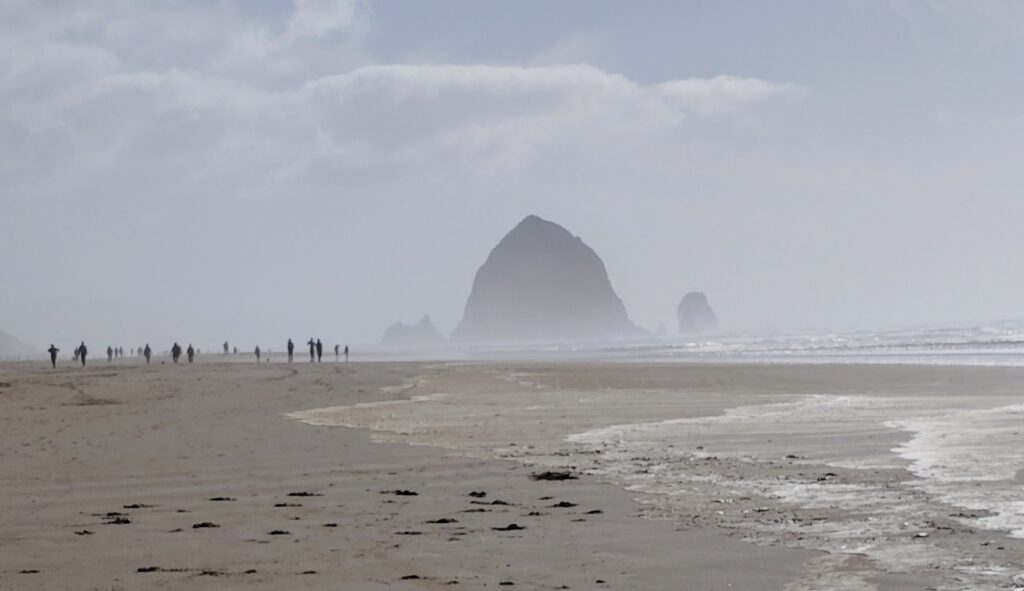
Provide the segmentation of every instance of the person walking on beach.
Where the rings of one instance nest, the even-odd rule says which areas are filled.
[[[287,348],[288,362],[292,364],[294,352],[294,344],[291,338],[289,338],[287,344]]]
[[[57,367],[56,366],[57,355],[60,350],[54,346],[56,345],[51,344],[48,350],[53,368]]]
[[[255,355],[258,363],[260,362],[261,354],[261,350],[258,344],[255,348]]]
[[[78,346],[78,352],[81,363],[83,367],[85,367],[88,350],[83,340],[83,342]]]
[[[347,363],[349,360],[349,347],[347,344],[344,348],[344,355]]]
[[[177,364],[179,360],[181,353],[181,346],[176,342],[172,345],[171,352],[173,363]]]
[[[323,347],[322,343],[319,338],[318,340],[317,338],[315,347],[316,345],[317,362],[320,362],[322,359]]]
[[[112,361],[113,359],[114,352],[112,347],[108,345],[107,351],[108,363]]]
[[[191,343],[189,345],[186,351],[188,360],[188,363],[193,363],[195,355],[195,351]]]
[[[152,351],[148,343],[147,343],[142,351],[142,353],[145,359],[147,364],[149,364],[152,356]]]
[[[315,359],[315,340],[311,337],[307,344],[309,345],[310,363],[313,363]]]
[[[339,361],[340,355],[340,345],[336,344],[334,347],[334,352],[336,360],[336,362]]]

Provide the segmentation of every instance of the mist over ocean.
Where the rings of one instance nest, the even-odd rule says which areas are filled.
[[[443,345],[427,348],[373,348],[363,353],[370,359],[533,359],[594,360],[674,363],[716,362],[727,363],[889,363],[941,365],[998,366],[1024,366],[1024,321],[1003,321],[981,326],[954,326],[910,328],[897,330],[805,331],[787,333],[749,332],[724,332],[689,335],[654,335],[614,340],[522,342],[491,345]]]

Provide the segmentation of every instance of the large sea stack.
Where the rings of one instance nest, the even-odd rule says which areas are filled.
[[[685,295],[679,305],[677,311],[678,324],[680,333],[684,334],[715,330],[717,326],[717,319],[704,293],[700,292],[690,292]]]
[[[463,319],[453,334],[452,339],[477,342],[590,339],[636,335],[639,331],[628,318],[624,305],[611,286],[603,262],[589,246],[559,225],[532,215],[527,217],[502,239],[476,274]]]

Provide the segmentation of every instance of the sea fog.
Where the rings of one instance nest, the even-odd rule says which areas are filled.
[[[648,362],[717,363],[728,362],[751,363],[891,363],[987,366],[1024,366],[1024,321],[1012,320],[977,326],[920,327],[891,330],[864,330],[842,331],[813,330],[789,332],[755,332],[731,331],[686,335],[652,335],[640,338],[596,341],[526,342],[504,345],[471,345],[455,344],[419,349],[373,347],[360,352],[363,359],[384,360],[444,359],[595,360]]]

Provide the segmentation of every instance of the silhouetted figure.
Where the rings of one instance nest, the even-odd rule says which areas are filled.
[[[316,341],[316,346],[317,362],[320,362],[322,358],[323,348],[322,342],[318,338]]]
[[[57,367],[56,366],[57,355],[59,351],[59,349],[55,347],[52,343],[48,350],[53,368]]]
[[[315,340],[311,337],[307,344],[309,345],[310,361],[312,364],[315,360]]]
[[[260,362],[261,354],[261,350],[259,346],[255,346],[255,355],[258,363]]]
[[[340,349],[340,345],[336,344],[334,347],[334,352],[336,360],[336,362],[339,361]]]
[[[108,345],[107,351],[108,363],[112,361],[114,352],[112,347]]]
[[[349,347],[347,344],[344,348],[344,355],[347,363],[349,360]]]
[[[289,337],[287,344],[287,349],[288,361],[290,364],[293,360],[294,350],[294,345],[293,341]]]
[[[223,345],[223,352],[225,355],[228,354],[229,350],[229,344],[226,340]]]
[[[149,364],[151,360],[152,352],[150,345],[147,343],[142,351],[142,353],[145,359],[147,364]]]
[[[233,354],[237,355],[238,353],[238,349],[237,347],[233,347]]]
[[[182,350],[179,344],[176,341],[172,346],[171,351],[172,359],[175,364],[177,364],[181,355]]]
[[[79,347],[79,358],[83,367],[85,367],[88,350],[83,340]]]
[[[191,344],[190,343],[186,351],[187,356],[189,364],[193,363],[195,356],[195,350]]]

